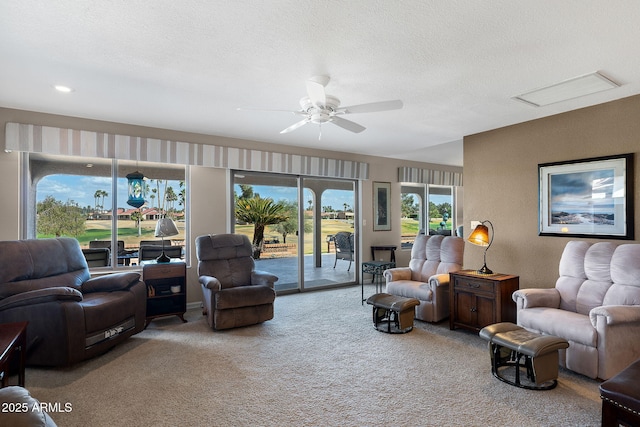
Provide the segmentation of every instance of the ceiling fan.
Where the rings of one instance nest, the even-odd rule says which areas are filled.
[[[360,133],[366,129],[364,126],[342,117],[344,115],[362,113],[378,112],[390,110],[399,109],[403,107],[403,102],[399,100],[384,101],[350,106],[346,107],[340,107],[340,101],[337,97],[325,93],[325,88],[329,81],[329,76],[316,76],[307,80],[306,84],[307,90],[307,96],[300,99],[301,110],[288,111],[294,114],[304,116],[303,119],[284,129],[279,133],[284,134],[293,131],[309,123],[321,125],[325,123],[332,123],[342,128],[355,133]],[[247,110],[244,108],[238,108],[241,110]]]

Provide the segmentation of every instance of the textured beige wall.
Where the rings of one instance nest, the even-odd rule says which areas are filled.
[[[487,255],[487,264],[493,271],[520,275],[520,287],[553,287],[558,274],[558,261],[565,245],[571,238],[538,236],[538,164],[628,153],[640,153],[640,95],[616,101],[466,137],[464,141],[464,208],[465,230],[469,230],[471,220],[490,219],[495,228],[495,239]],[[482,264],[483,248],[467,244],[465,251],[465,268],[479,268]],[[638,180],[638,166],[635,167],[635,222],[636,238],[640,232],[638,217],[640,198]],[[595,243],[599,239],[584,239]],[[617,243],[630,243],[618,239]]]
[[[362,219],[367,225],[359,226],[359,240],[363,249],[361,260],[367,261],[370,257],[370,245],[400,243],[400,185],[397,180],[399,166],[429,168],[460,172],[461,168],[346,153],[309,149],[215,136],[86,119],[4,108],[0,108],[0,149],[4,149],[5,127],[7,122],[25,123],[147,137],[226,146],[258,149],[279,152],[311,155],[331,158],[362,161],[370,163],[370,180],[360,182],[362,198],[358,201]],[[190,230],[192,238],[202,234],[227,232],[230,228],[229,185],[229,173],[223,169],[191,167],[189,187],[189,200],[191,212]],[[6,153],[0,151],[0,218],[0,240],[18,239],[21,214],[19,207],[20,157],[19,153]],[[392,231],[373,232],[372,181],[392,182]],[[195,249],[192,244],[192,267],[188,271],[189,293],[189,302],[198,301],[201,297],[195,270]],[[408,263],[409,254],[398,252],[398,261]],[[363,136],[363,144],[366,144],[366,132]]]

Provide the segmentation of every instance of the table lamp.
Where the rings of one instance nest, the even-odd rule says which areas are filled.
[[[486,254],[493,241],[494,231],[492,223],[488,220],[483,220],[485,221],[480,221],[480,224],[476,226],[468,238],[467,241],[473,244],[480,246],[486,247],[484,253],[484,264],[482,268],[476,271],[481,274],[493,274],[493,271],[488,268],[486,264]],[[491,227],[491,234],[489,237],[489,232],[488,227],[484,224],[489,224]]]
[[[162,240],[162,253],[156,260],[157,263],[166,263],[170,262],[170,258],[165,254],[164,249],[164,238],[180,234],[179,233],[177,227],[173,220],[165,217],[158,220],[155,231],[155,237],[160,237]]]

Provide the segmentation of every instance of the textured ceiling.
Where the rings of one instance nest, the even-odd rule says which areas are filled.
[[[640,93],[640,3],[635,0],[600,1],[512,0],[507,1],[271,0],[120,0],[104,1],[60,0],[51,1],[1,0],[0,5],[0,106],[306,147],[311,147],[461,166],[463,136],[592,105]],[[384,112],[355,114],[346,117],[368,128],[358,135],[331,124],[322,125],[322,140],[318,141],[318,125],[306,125],[283,136],[279,132],[301,118],[285,112],[237,111],[238,107],[290,110],[298,109],[307,78],[322,74],[332,77],[325,90],[349,105],[396,99],[404,100],[404,109]],[[510,99],[514,95],[598,70],[622,85],[617,89],[537,108]],[[62,83],[75,89],[71,94],[59,94],[52,87]]]

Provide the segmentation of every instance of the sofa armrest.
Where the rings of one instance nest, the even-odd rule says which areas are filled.
[[[604,316],[606,320],[606,325],[611,325],[635,322],[640,322],[640,305],[610,305],[608,306],[600,306],[592,309],[589,314],[590,320],[595,329],[596,328],[598,316]]]
[[[449,273],[444,273],[442,274],[437,274],[430,277],[429,280],[430,287],[433,289],[440,286],[445,286],[449,285],[450,277]]]
[[[387,283],[390,282],[402,280],[411,280],[411,272],[410,268],[406,267],[399,267],[397,268],[388,269],[384,271],[384,276]]]
[[[104,275],[92,278],[88,280],[81,285],[81,290],[83,293],[102,292],[109,292],[123,290],[127,289],[136,283],[140,281],[140,274],[133,272],[125,272],[121,273],[116,273]]]
[[[69,287],[53,287],[29,291],[13,295],[4,299],[0,300],[0,311],[23,306],[29,306],[54,301],[73,301],[77,302],[82,301],[83,298],[81,293],[77,290]]]
[[[265,285],[271,287],[269,288],[274,288],[274,283],[280,279],[276,276],[267,272],[258,270],[254,270],[251,274],[251,285]]]
[[[199,281],[202,285],[203,286],[212,291],[216,292],[221,290],[221,285],[218,279],[214,277],[205,275],[199,277]]]
[[[512,298],[518,309],[537,307],[542,307],[559,308],[560,304],[560,295],[556,288],[526,288],[515,291],[512,295]]]

